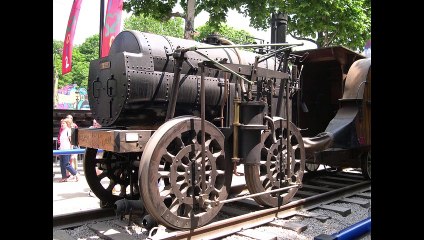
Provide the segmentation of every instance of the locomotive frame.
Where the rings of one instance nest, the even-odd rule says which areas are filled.
[[[153,124],[144,129],[137,126],[131,129],[113,126],[108,128],[112,121],[119,122],[121,117],[110,110],[107,114],[103,114],[100,108],[108,103],[105,99],[113,99],[120,96],[118,72],[113,72],[113,66],[120,70],[125,69],[118,65],[120,61],[125,61],[126,67],[124,79],[133,77],[134,69],[145,67],[136,65],[149,56],[115,51],[113,45],[109,57],[91,63],[89,85],[88,89],[96,118],[106,128],[96,129],[79,129],[76,137],[79,145],[87,148],[84,160],[84,171],[90,188],[101,199],[104,206],[111,205],[120,198],[136,199],[140,196],[147,211],[159,222],[168,227],[183,229],[198,227],[208,223],[218,212],[227,199],[233,174],[238,164],[244,163],[246,181],[250,192],[261,205],[278,206],[289,202],[301,185],[305,160],[303,142],[299,131],[290,121],[290,95],[297,91],[295,82],[287,72],[270,70],[268,66],[277,65],[277,60],[268,60],[279,52],[283,55],[281,67],[287,71],[289,61],[295,59],[290,55],[292,44],[282,43],[269,45],[283,47],[273,53],[260,57],[255,55],[253,65],[239,63],[247,60],[239,56],[249,54],[235,50],[238,61],[227,63],[228,58],[214,60],[209,51],[227,48],[234,49],[241,46],[216,46],[204,45],[193,47],[180,47],[194,42],[181,42],[172,52],[166,52],[167,62],[172,57],[174,64],[172,86],[166,107],[166,115],[162,124],[158,127]],[[184,89],[179,77],[191,80],[189,73],[196,73],[200,67],[200,86],[195,87],[200,99],[200,118],[195,113],[191,116],[183,114],[177,103],[177,98],[180,98],[179,90]],[[226,96],[217,98],[221,114],[210,115],[212,108],[207,106],[205,96],[211,91],[211,84],[205,83],[205,69],[209,69],[207,75],[222,76],[216,85],[220,90],[220,95]],[[159,38],[149,34],[131,31],[120,35],[125,40],[126,36],[135,35],[144,41],[149,37]],[[190,50],[203,57],[203,61],[194,62]],[[115,184],[122,187],[120,195],[111,194]],[[106,151],[101,159],[96,158],[97,148]],[[101,182],[106,177],[110,179],[108,186],[103,186]],[[160,181],[166,186],[160,192],[157,186]],[[119,36],[114,40],[117,44],[123,41]],[[96,167],[103,171],[100,175],[96,175]],[[102,90],[106,93],[105,98],[101,98]],[[230,72],[228,79],[224,72]],[[110,104],[112,110],[117,105]]]
[[[215,46],[207,45],[193,46],[195,42],[133,31],[124,31],[117,36],[111,48],[109,56],[91,62],[88,87],[90,103],[94,116],[104,127],[97,129],[78,129],[75,133],[76,144],[87,148],[83,164],[87,183],[100,200],[102,207],[112,206],[119,199],[141,199],[143,206],[154,219],[165,226],[178,229],[191,229],[205,225],[217,214],[227,199],[233,175],[239,175],[235,168],[243,162],[246,183],[252,198],[261,205],[275,207],[289,202],[301,186],[306,162],[313,164],[329,163],[321,160],[323,155],[329,152],[334,142],[340,142],[339,132],[331,129],[315,136],[302,137],[301,130],[291,120],[293,111],[297,121],[301,119],[299,111],[302,75],[299,79],[307,53],[293,53],[291,49],[294,45],[283,43],[266,45],[281,46],[278,50],[262,56],[243,53],[235,48],[251,46]],[[360,151],[360,157],[370,155],[370,140],[368,145]],[[102,157],[96,158],[98,148],[105,150]],[[119,195],[114,194],[115,186],[121,187]],[[221,55],[215,53],[217,49],[224,50]],[[347,152],[357,148],[346,147]],[[154,47],[150,42],[154,42],[160,47]],[[367,65],[360,72],[368,71]],[[343,102],[359,102],[355,99]],[[102,171],[98,176],[96,168]],[[224,51],[227,47],[233,51]]]

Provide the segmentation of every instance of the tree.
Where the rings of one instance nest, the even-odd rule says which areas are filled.
[[[371,7],[370,0],[351,0],[349,1],[335,0],[305,1],[295,0],[287,0],[288,4],[287,8],[289,12],[288,31],[293,38],[301,40],[308,40],[317,44],[317,48],[338,45],[343,45],[352,49],[362,51],[364,48],[366,41],[370,39],[371,33]]]
[[[196,8],[196,0],[181,0],[179,5],[184,9],[184,13],[176,12],[171,11],[176,5],[179,1],[177,0],[162,1],[160,0],[125,0],[122,8],[128,12],[133,12],[133,14],[138,16],[143,15],[147,17],[151,17],[157,20],[162,21],[166,21],[173,17],[177,17],[181,18],[185,20],[184,39],[193,39],[195,34],[194,27],[194,17],[202,11]]]
[[[88,79],[89,66],[89,62],[99,57],[99,35],[97,34],[86,39],[85,42],[80,45],[76,45],[73,47],[72,62],[72,71],[62,76],[62,56],[63,42],[61,41],[53,40],[53,47],[54,67],[57,72],[58,76],[58,88],[71,84],[76,84],[81,87],[87,87]]]
[[[84,55],[85,60],[88,62],[99,58],[99,35],[97,34],[94,35],[86,39],[78,48],[79,52]]]
[[[353,49],[357,49],[362,50],[365,43],[370,37],[371,33],[370,25],[371,7],[371,0],[322,0],[314,1],[292,0],[281,1],[273,0],[197,0],[195,7],[195,15],[204,10],[210,14],[209,22],[212,27],[218,29],[221,22],[225,22],[226,17],[229,9],[234,9],[241,13],[246,17],[250,17],[250,25],[255,28],[261,30],[268,29],[271,17],[271,13],[283,12],[289,15],[288,31],[294,38],[308,40],[316,43],[319,47],[323,47],[333,45],[344,45]],[[171,0],[167,1],[155,0],[126,0],[124,3],[124,9],[138,15],[142,13],[153,18],[160,20],[168,19],[173,16],[185,18],[188,14],[171,11],[178,2],[183,9],[187,9],[187,0]]]
[[[148,32],[160,35],[171,36],[179,38],[182,38],[184,33],[183,26],[183,20],[180,18],[172,18],[166,21],[159,21],[150,16],[144,16],[143,14],[138,16],[132,15],[124,21],[124,29],[131,29],[140,31],[144,32]]]
[[[199,32],[199,35],[195,37],[196,42],[206,38],[209,35],[213,33],[218,34],[227,39],[231,41],[235,44],[245,44],[250,41],[253,36],[248,32],[244,30],[238,30],[229,26],[224,23],[222,23],[220,28],[219,29],[215,29],[215,27],[211,26],[209,22],[206,22],[206,24],[201,26],[197,28],[197,32]]]
[[[160,35],[171,36],[179,38],[182,38],[184,30],[183,27],[183,20],[180,18],[176,18],[174,17],[164,22],[156,20],[152,17],[147,17],[142,14],[139,16],[132,15],[124,21],[124,29],[129,29],[136,30],[144,32],[148,32]],[[229,26],[222,22],[220,29],[217,29],[210,25],[208,21],[206,24],[197,28],[198,35],[194,37],[194,40],[200,41],[206,38],[209,34],[216,33],[229,40],[236,44],[243,44],[249,41],[253,36],[248,32],[244,30],[238,30]]]

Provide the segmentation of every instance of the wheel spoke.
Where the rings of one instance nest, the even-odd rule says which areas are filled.
[[[260,155],[262,159],[258,159],[260,166],[259,168],[253,165],[245,165],[245,174],[246,182],[251,193],[258,193],[275,189],[285,186],[292,181],[301,182],[303,175],[303,171],[299,171],[299,165],[304,164],[305,159],[304,154],[303,141],[297,128],[290,122],[290,131],[287,131],[287,124],[286,120],[280,121],[280,118],[274,117],[274,122],[277,140],[276,144],[272,142],[270,131],[264,131],[261,137],[263,146]],[[292,189],[277,193],[267,193],[253,198],[260,204],[275,207],[279,204],[278,195],[282,196],[284,204],[291,200],[297,190],[298,189]],[[285,178],[287,163],[290,166],[291,177],[286,183]],[[290,161],[287,162],[287,151],[290,151]],[[300,157],[299,161],[295,158],[297,153]],[[283,186],[280,186],[280,179],[283,179]],[[288,139],[290,142],[290,147],[288,150]],[[282,127],[279,127],[282,121]]]
[[[133,180],[137,179],[136,169],[133,165],[133,160],[139,160],[139,155],[131,153],[125,154],[121,154],[105,151],[102,158],[98,159],[96,157],[97,153],[97,149],[87,148],[85,155],[83,164],[84,168],[84,173],[88,184],[95,195],[100,199],[101,207],[112,206],[115,201],[123,198],[138,199],[139,195],[138,190],[132,192],[132,195],[126,194],[126,189],[130,184],[130,178],[131,174],[135,174]],[[112,191],[116,185],[120,185],[121,189],[120,193]],[[132,186],[133,189],[138,187],[137,181],[133,181]]]
[[[206,148],[205,167],[205,173],[202,172],[202,147],[200,142],[200,118],[192,117],[182,117],[170,120],[157,129],[146,144],[145,149],[140,161],[139,178],[141,185],[140,190],[146,210],[160,223],[168,227],[182,229],[187,229],[204,225],[215,217],[222,205],[214,206],[203,206],[199,209],[200,194],[204,193],[218,200],[226,199],[231,182],[229,177],[221,177],[217,182],[219,174],[223,176],[232,170],[231,162],[225,160],[224,137],[220,130],[209,122],[205,121],[205,144]],[[157,191],[158,186],[157,179],[164,179],[165,186]],[[202,189],[203,179],[206,183],[206,189]],[[195,221],[190,220],[191,216],[195,217]]]

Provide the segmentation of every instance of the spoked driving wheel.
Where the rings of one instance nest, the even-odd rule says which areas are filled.
[[[287,121],[275,116],[273,120],[275,127],[275,133],[276,141],[275,143],[270,131],[264,131],[261,136],[263,145],[261,152],[260,165],[249,165],[245,164],[245,176],[248,189],[253,194],[272,190],[289,186],[291,184],[301,184],[305,165],[305,151],[303,141],[299,131],[293,123],[289,122],[289,127],[290,131],[287,131]],[[259,204],[274,207],[278,206],[278,195],[281,194],[281,204],[285,204],[289,202],[296,193],[298,188],[291,188],[288,190],[284,190],[280,192],[266,193],[253,198]],[[286,170],[287,159],[287,135],[289,136],[290,144],[289,152],[290,158],[290,172],[291,177],[287,178]],[[282,135],[282,145],[280,138]],[[279,183],[281,178],[282,184]]]
[[[224,150],[224,137],[220,130],[209,122],[205,121],[205,143],[206,147],[205,160],[205,172],[202,171],[201,138],[201,122],[199,117],[178,117],[170,120],[161,126],[151,137],[147,143],[141,159],[139,173],[141,198],[147,211],[159,222],[168,227],[178,229],[188,229],[198,227],[206,224],[216,216],[223,204],[207,204],[211,201],[226,199],[230,188],[232,175],[231,168],[231,161],[226,161]]]
[[[86,151],[83,163],[85,177],[89,186],[92,191],[100,200],[100,207],[112,207],[115,201],[123,198],[132,199],[138,199],[139,197],[138,176],[137,178],[138,171],[133,162],[140,159],[140,153],[128,153],[122,154],[105,151],[102,158],[101,156],[96,159],[97,149],[87,148]]]

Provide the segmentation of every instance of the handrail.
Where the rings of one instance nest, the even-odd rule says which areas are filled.
[[[53,155],[61,155],[78,154],[85,154],[85,149],[79,148],[81,149],[75,149],[59,150],[53,150]],[[102,149],[98,149],[98,153],[103,151]]]

